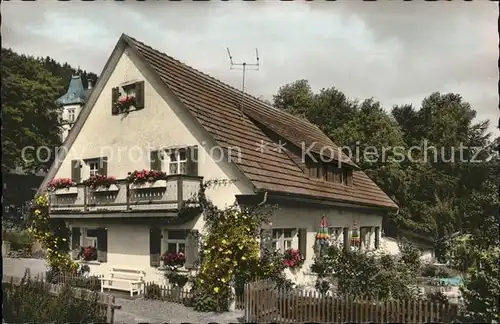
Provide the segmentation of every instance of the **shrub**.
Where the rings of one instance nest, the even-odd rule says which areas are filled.
[[[32,247],[36,240],[27,230],[7,230],[2,232],[2,240],[10,242],[10,251],[17,251],[21,250],[24,251],[31,252]]]
[[[106,318],[106,314],[105,310],[98,302],[98,297],[97,293],[90,293],[82,298],[76,298],[69,285],[64,285],[60,293],[57,296],[50,292],[50,284],[42,281],[31,280],[30,278],[24,278],[19,286],[11,282],[3,284],[3,318],[6,323],[25,323],[29,322],[46,323],[77,323],[105,322]]]

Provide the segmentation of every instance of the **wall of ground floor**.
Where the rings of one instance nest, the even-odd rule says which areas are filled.
[[[272,213],[270,227],[273,231],[273,242],[275,247],[282,250],[289,248],[299,249],[299,237],[298,233],[300,229],[306,229],[305,242],[306,250],[300,252],[306,256],[302,267],[294,271],[285,270],[288,277],[298,284],[313,285],[317,277],[309,271],[315,257],[316,234],[320,226],[321,219],[324,215],[330,228],[335,229],[348,228],[350,234],[355,224],[359,228],[368,228],[372,230],[371,234],[367,236],[364,242],[367,249],[375,249],[375,228],[380,229],[377,233],[381,234],[382,218],[381,214],[373,214],[337,208],[318,209],[303,207],[290,207],[282,206]],[[73,220],[68,222],[70,226],[82,228],[107,228],[107,262],[88,262],[92,274],[105,275],[113,268],[139,269],[146,272],[145,280],[162,284],[166,284],[163,271],[150,265],[150,234],[151,224],[145,224],[125,222],[109,221],[102,219],[98,221],[84,220]],[[161,251],[167,251],[168,244],[176,241],[168,240],[168,231],[179,229],[191,230],[195,229],[203,233],[204,222],[201,216],[191,221],[180,225],[160,225],[163,237]],[[344,242],[341,233],[336,242]],[[291,233],[289,237],[285,237],[284,231]]]

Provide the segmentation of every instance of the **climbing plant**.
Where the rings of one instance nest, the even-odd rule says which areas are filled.
[[[234,204],[220,210],[205,194],[207,188],[212,186],[227,185],[232,181],[213,180],[205,183],[200,190],[196,201],[202,208],[205,225],[201,256],[201,268],[195,280],[195,299],[194,308],[201,311],[228,311],[229,303],[233,297],[231,287],[236,278],[242,278],[242,273],[270,272],[270,269],[261,267],[260,248],[259,241],[261,225],[268,221],[272,208],[264,207],[247,208]]]
[[[49,212],[48,196],[44,194],[36,197],[31,206],[31,212],[29,216],[29,230],[39,242],[41,242],[48,252],[47,261],[50,268],[54,271],[68,272],[77,270],[78,266],[71,260],[69,252],[70,248],[69,241],[70,231],[63,220],[57,219],[50,219]]]

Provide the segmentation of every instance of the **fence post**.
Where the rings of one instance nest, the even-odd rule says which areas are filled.
[[[114,323],[114,310],[112,306],[113,306],[115,297],[110,295],[106,295],[107,297],[107,313],[106,317],[107,323],[111,323],[110,324]]]

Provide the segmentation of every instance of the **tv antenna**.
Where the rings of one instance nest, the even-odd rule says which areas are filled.
[[[259,55],[257,47],[255,50],[256,56],[256,63],[252,63],[252,64],[244,62],[240,63],[234,63],[229,48],[226,48],[230,61],[230,69],[233,70],[241,70],[243,71],[242,82],[242,93],[244,93],[245,87],[245,83],[246,71],[249,70],[259,71]]]

